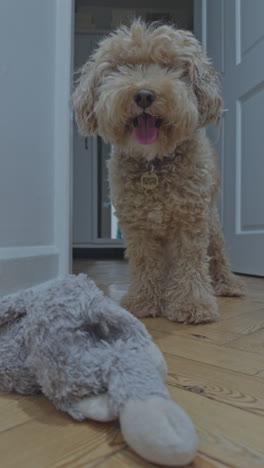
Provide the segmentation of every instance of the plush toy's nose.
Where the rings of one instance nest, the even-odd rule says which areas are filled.
[[[151,90],[145,89],[140,89],[135,93],[134,98],[134,100],[138,106],[144,109],[152,105],[152,104],[155,99],[155,94]]]

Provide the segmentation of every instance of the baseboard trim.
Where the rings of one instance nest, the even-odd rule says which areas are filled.
[[[0,248],[0,294],[2,295],[11,294],[23,289],[32,287],[49,281],[58,277],[59,267],[59,254],[56,248],[53,246],[18,247]]]
[[[73,258],[75,259],[79,258],[96,259],[123,259],[125,250],[124,248],[116,248],[110,247],[112,248],[73,248]]]

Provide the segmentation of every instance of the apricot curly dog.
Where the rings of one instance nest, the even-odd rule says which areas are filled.
[[[244,290],[240,280],[231,273],[224,247],[224,243],[215,203],[219,182],[216,157],[203,129],[208,124],[221,118],[222,100],[219,94],[218,77],[194,36],[189,32],[164,25],[148,27],[138,19],[129,28],[122,27],[101,42],[97,51],[83,68],[73,99],[77,123],[83,135],[98,134],[114,145],[109,165],[111,196],[123,234],[131,269],[131,283],[128,294],[123,298],[122,305],[138,317],[162,315],[173,321],[198,323],[213,320],[218,315],[215,295],[240,296]]]

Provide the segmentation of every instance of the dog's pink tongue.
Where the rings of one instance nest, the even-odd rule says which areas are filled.
[[[151,116],[148,114],[143,114],[137,118],[138,124],[135,128],[134,131],[134,135],[138,142],[142,144],[148,144],[152,143],[157,139],[158,135],[158,129],[155,125],[156,119],[155,119]]]

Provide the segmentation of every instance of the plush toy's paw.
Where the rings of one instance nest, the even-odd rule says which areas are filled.
[[[166,362],[163,355],[158,347],[152,342],[146,347],[146,352],[149,358],[155,366],[164,382],[166,380],[168,371]]]
[[[197,323],[210,322],[215,320],[218,316],[218,309],[216,300],[214,296],[210,296],[200,299],[186,300],[186,302],[171,304],[164,308],[164,314],[169,320],[174,321],[185,323]]]
[[[131,448],[138,454],[144,458],[154,463],[170,466],[181,466],[190,463],[196,455],[198,444],[198,438],[194,427],[190,419],[181,407],[172,401],[156,396],[151,396],[147,399],[143,400],[129,400],[121,410],[120,415],[121,430],[125,439]]]
[[[121,307],[127,310],[134,315],[139,318],[160,316],[161,315],[159,307],[158,302],[154,300],[148,300],[146,297],[134,296],[128,294],[123,296],[120,303]]]
[[[218,296],[224,296],[237,297],[244,296],[246,293],[246,287],[244,283],[238,277],[231,273],[226,277],[214,283],[213,285],[215,293]]]
[[[107,393],[105,393],[90,397],[85,397],[73,405],[68,411],[74,419],[82,420],[86,418],[101,422],[105,422],[112,421],[118,418],[118,414],[113,408],[110,400]]]

